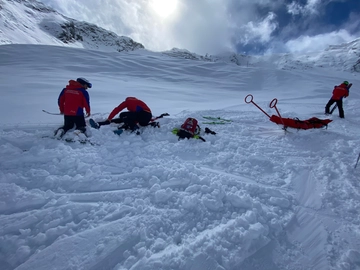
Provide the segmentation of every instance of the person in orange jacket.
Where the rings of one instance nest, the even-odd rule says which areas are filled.
[[[342,99],[348,97],[349,93],[349,89],[351,86],[348,81],[344,81],[343,83],[337,86],[335,86],[333,91],[332,96],[326,105],[325,110],[325,114],[330,114],[330,106],[336,102],[338,109],[340,118],[344,118],[343,102]]]
[[[60,113],[64,115],[64,125],[55,131],[55,136],[63,137],[67,131],[71,129],[75,126],[77,130],[79,130],[84,134],[86,130],[86,126],[84,114],[84,108],[86,111],[86,117],[90,116],[90,101],[89,94],[86,89],[93,87],[89,81],[84,78],[79,78],[76,80],[70,80],[68,85],[62,90],[58,98],[58,104]]]
[[[150,109],[145,102],[135,97],[127,97],[125,100],[112,110],[107,119],[107,120],[100,122],[96,122],[92,119],[89,120],[90,124],[93,128],[99,128],[103,125],[108,125],[111,123],[116,123],[118,124],[123,123],[125,127],[123,128],[133,131],[139,128],[138,124],[141,126],[147,126],[151,120],[152,114]],[[114,119],[117,113],[120,113],[119,117]],[[125,109],[129,110],[125,112],[120,112]]]

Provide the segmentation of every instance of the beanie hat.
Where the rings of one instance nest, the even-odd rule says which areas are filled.
[[[77,78],[77,79],[76,81],[83,85],[85,85],[89,88],[93,87],[92,86],[92,85],[87,79],[83,78]]]

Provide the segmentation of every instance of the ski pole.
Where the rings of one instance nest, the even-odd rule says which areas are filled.
[[[152,122],[160,118],[163,118],[165,116],[169,116],[169,114],[168,113],[165,113],[161,114],[161,115],[151,119],[151,123]]]
[[[64,114],[51,112],[44,110],[42,110],[43,112],[51,115],[62,115]],[[95,114],[90,114],[92,115],[86,117],[84,118],[88,118],[88,117],[100,114],[101,113],[93,113]]]
[[[337,108],[337,104],[335,104],[335,106],[330,110],[330,114],[332,114],[335,110]]]
[[[356,168],[358,163],[360,159],[360,152],[357,158],[356,165],[355,163],[354,170]]]
[[[44,110],[42,110],[43,112],[51,115],[63,115],[59,113],[55,113]]]

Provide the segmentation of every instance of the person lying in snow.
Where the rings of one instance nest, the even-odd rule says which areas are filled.
[[[342,99],[348,97],[349,93],[349,90],[352,85],[348,81],[344,81],[343,83],[339,85],[334,87],[332,94],[332,96],[326,105],[325,110],[325,114],[330,114],[330,108],[332,104],[336,102],[337,107],[339,112],[339,116],[340,118],[344,118],[343,102]]]
[[[64,115],[64,125],[55,131],[55,136],[63,137],[67,131],[71,129],[75,126],[80,132],[85,133],[86,129],[86,125],[85,120],[84,113],[83,109],[85,108],[87,117],[90,116],[90,103],[89,94],[87,91],[87,89],[92,87],[92,85],[87,79],[83,78],[79,78],[76,80],[70,80],[68,85],[62,90],[58,98],[58,104],[60,113]]]
[[[205,142],[206,141],[202,136],[201,138],[200,133],[201,129],[198,123],[197,119],[189,117],[185,121],[181,126],[180,128],[173,128],[172,133],[178,136],[179,140],[187,138],[188,139],[192,138],[199,139],[200,139]],[[213,131],[206,127],[205,130],[205,134],[211,134],[215,135],[217,133]]]
[[[132,131],[139,129],[138,123],[141,126],[147,126],[151,120],[152,114],[150,109],[145,102],[135,97],[127,97],[125,100],[112,110],[107,119],[107,120],[100,122],[96,122],[92,119],[89,120],[90,125],[94,128],[99,129],[103,125],[108,125],[111,123],[124,124],[122,128],[128,129]],[[121,112],[119,116],[118,118],[113,119],[118,112]],[[123,112],[120,111],[126,109],[129,111]]]

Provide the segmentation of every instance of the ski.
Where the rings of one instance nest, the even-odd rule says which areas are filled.
[[[206,142],[206,140],[202,137],[199,135],[195,135],[191,138],[195,139],[199,139],[203,141],[204,142]],[[172,131],[173,134],[178,136],[177,134],[180,129],[178,128],[174,128]],[[180,138],[179,139],[180,141]]]
[[[208,121],[201,123],[203,124],[218,125],[227,124],[232,122],[233,121],[229,119],[225,119],[220,117],[204,116],[202,117],[207,120],[208,120]]]
[[[222,125],[227,124],[230,122],[221,121],[223,122],[219,121],[214,121],[210,122],[202,122],[202,124],[218,125]]]
[[[95,145],[95,144],[91,142],[87,139],[81,140],[77,140],[69,138],[64,139],[62,140],[69,143],[74,143],[79,142],[81,144],[86,144]]]
[[[42,136],[42,138],[46,138],[53,139],[60,141],[62,141],[70,143],[74,143],[79,142],[81,144],[89,144],[93,146],[97,145],[99,145],[93,142],[88,139],[84,139],[76,140],[72,138],[59,138],[52,136]]]
[[[75,143],[77,142],[83,144],[89,144],[94,146],[100,144],[97,144],[93,142],[82,132],[78,130],[74,130],[73,132],[69,132],[64,135],[65,136],[59,137],[61,136],[56,136],[57,132],[61,129],[61,127],[55,131],[53,136],[47,135],[42,136],[42,138],[47,138],[54,139],[71,143]]]
[[[229,119],[225,119],[220,117],[204,116],[202,117],[207,120],[211,120],[215,122],[231,122],[233,121]]]

